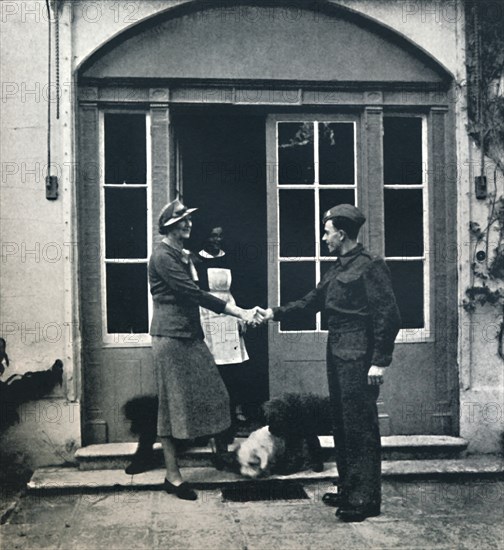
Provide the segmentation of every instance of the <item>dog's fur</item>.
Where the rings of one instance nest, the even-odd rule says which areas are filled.
[[[130,429],[133,434],[138,436],[138,445],[135,454],[133,455],[131,464],[127,468],[127,473],[139,463],[143,465],[143,469],[151,469],[155,464],[155,459],[153,447],[157,437],[157,428],[158,398],[154,395],[147,395],[133,398],[125,403],[123,410],[125,417],[131,422]]]
[[[236,457],[238,461],[240,473],[245,476],[250,478],[265,477],[274,471],[278,459],[284,455],[285,449],[285,443],[283,439],[275,436],[270,432],[268,426],[265,426],[252,432],[248,438],[240,445],[236,449]]]
[[[155,442],[156,438],[158,406],[158,398],[154,395],[146,395],[133,398],[126,402],[123,407],[123,411],[126,418],[131,422],[130,429],[132,433],[143,438],[149,439]]]
[[[253,432],[249,437],[236,451],[241,473],[249,477],[265,476],[272,473],[283,474],[289,474],[310,468],[316,471],[323,471],[323,459],[318,435],[330,434],[332,430],[331,409],[329,398],[317,396],[312,394],[298,394],[290,393],[266,402],[263,407],[264,417],[267,426]]]

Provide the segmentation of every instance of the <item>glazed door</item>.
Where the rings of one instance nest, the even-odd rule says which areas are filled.
[[[168,108],[158,107],[147,110],[100,110],[91,105],[81,107],[80,131],[80,150],[85,168],[79,186],[80,237],[79,242],[82,345],[83,352],[84,400],[83,437],[85,444],[123,441],[132,438],[122,408],[127,400],[135,396],[155,393],[150,337],[148,333],[152,307],[148,288],[147,264],[157,232],[157,213],[173,194],[174,188],[169,185],[172,162]]]
[[[368,219],[360,235],[361,242],[373,252],[384,256],[391,271],[393,285],[402,317],[402,329],[397,338],[393,363],[388,370],[379,403],[382,435],[401,434],[449,434],[457,432],[456,405],[451,396],[457,389],[449,375],[448,358],[453,356],[447,312],[447,297],[454,285],[447,261],[433,262],[432,251],[446,246],[447,204],[442,183],[431,166],[444,149],[444,114],[436,111],[426,114],[386,114],[379,108],[371,108],[358,112],[322,116],[270,115],[267,124],[268,186],[268,241],[274,243],[269,280],[269,305],[283,304],[301,297],[315,286],[333,261],[321,239],[322,234],[321,217],[326,210],[339,203],[352,203],[362,209]],[[273,397],[287,391],[307,391],[322,394],[327,392],[325,358],[327,334],[327,320],[323,312],[313,316],[304,314],[287,322],[272,324],[269,335],[270,392]]]

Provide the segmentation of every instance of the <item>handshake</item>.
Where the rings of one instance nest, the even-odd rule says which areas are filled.
[[[258,306],[250,309],[241,309],[241,320],[245,323],[250,326],[255,327],[262,324],[267,322],[273,319],[273,312],[271,308],[265,309]]]

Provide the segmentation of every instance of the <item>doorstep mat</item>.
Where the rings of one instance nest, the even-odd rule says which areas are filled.
[[[222,489],[222,496],[225,501],[239,502],[260,501],[272,501],[310,499],[301,484],[289,481],[275,480],[271,481],[263,481],[243,482],[226,487]]]

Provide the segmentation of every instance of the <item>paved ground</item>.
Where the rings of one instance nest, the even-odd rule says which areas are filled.
[[[309,499],[250,502],[243,503],[224,501],[220,489],[199,491],[199,500],[195,502],[182,501],[160,491],[119,490],[106,493],[45,495],[37,492],[23,497],[6,523],[0,527],[0,547],[5,550],[50,548],[91,550],[138,549],[256,550],[285,549],[435,548],[440,549],[464,548],[471,549],[504,548],[503,506],[504,502],[504,481],[472,479],[458,482],[408,481],[384,481],[384,514],[359,524],[343,524],[334,517],[334,510],[323,505],[319,500],[330,484],[326,482],[303,484]]]

